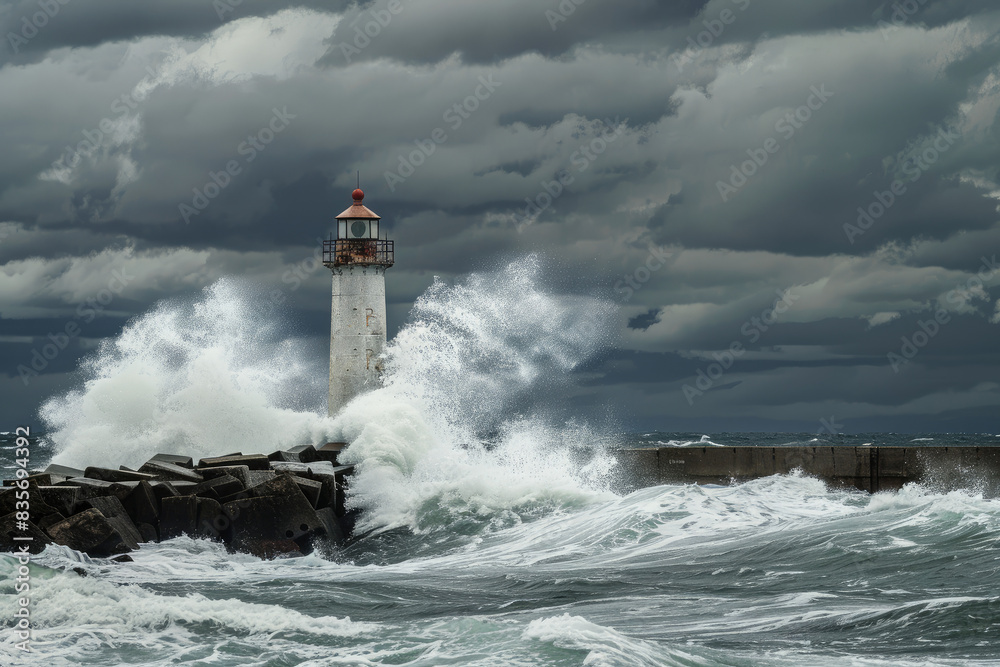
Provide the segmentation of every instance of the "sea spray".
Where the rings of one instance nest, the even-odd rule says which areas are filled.
[[[319,365],[308,361],[299,342],[282,337],[276,322],[258,305],[262,302],[255,290],[232,279],[224,279],[205,289],[202,298],[194,303],[164,302],[128,323],[118,337],[103,341],[97,352],[80,362],[83,386],[46,402],[39,410],[59,464],[83,467],[87,465],[138,466],[158,451],[185,454],[196,458],[236,451],[261,452],[322,439],[329,421],[315,409],[301,409],[311,395],[323,398],[325,383],[318,377]]]
[[[551,294],[544,289],[540,259],[528,255],[495,271],[472,274],[451,284],[438,279],[416,302],[408,322],[388,346],[385,387],[357,398],[332,420],[325,415],[326,356],[306,353],[306,342],[283,337],[281,321],[258,306],[262,300],[253,289],[230,278],[209,286],[195,303],[164,302],[130,322],[118,337],[107,341],[81,364],[83,386],[45,403],[41,410],[58,463],[69,465],[139,465],[158,451],[201,457],[236,452],[266,452],[298,444],[342,440],[352,443],[342,457],[358,467],[350,489],[350,505],[362,509],[362,529],[406,526],[418,532],[465,522],[508,525],[525,517],[602,498],[612,460],[601,452],[610,436],[571,417],[572,370],[610,344],[614,305],[593,298]]]
[[[415,303],[409,322],[389,345],[385,386],[350,403],[335,419],[335,426],[350,445],[343,458],[359,466],[352,483],[350,504],[363,510],[361,528],[409,527],[414,530],[441,528],[458,521],[510,523],[528,514],[600,497],[611,462],[601,449],[610,437],[565,417],[565,402],[572,384],[570,371],[608,345],[614,306],[594,298],[558,296],[542,290],[539,258],[530,255],[493,272],[477,273],[450,285],[439,279]]]

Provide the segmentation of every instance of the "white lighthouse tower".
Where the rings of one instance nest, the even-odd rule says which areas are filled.
[[[362,204],[365,193],[359,188],[352,192],[353,204],[337,217],[337,237],[324,242],[323,255],[324,265],[332,270],[332,298],[330,364],[328,406],[331,417],[356,396],[379,386],[381,367],[380,357],[386,344],[385,270],[394,264],[393,241],[379,238],[379,216]]]

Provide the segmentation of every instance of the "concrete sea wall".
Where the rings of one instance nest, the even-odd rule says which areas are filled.
[[[920,482],[947,489],[972,488],[993,496],[1000,495],[1000,447],[935,447],[831,446],[803,447],[736,446],[732,447],[667,447],[617,450],[615,454],[622,469],[621,481],[626,489],[671,483],[725,484],[792,472],[797,469],[808,475],[819,478],[833,486],[851,487],[872,493],[900,488],[908,482]]]

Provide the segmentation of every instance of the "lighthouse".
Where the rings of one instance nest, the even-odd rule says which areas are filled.
[[[363,204],[364,192],[359,188],[352,192],[353,204],[337,217],[337,237],[323,242],[323,262],[332,272],[332,301],[328,407],[331,417],[356,396],[379,386],[382,367],[381,357],[386,343],[385,270],[394,264],[393,240],[379,238],[380,217]]]

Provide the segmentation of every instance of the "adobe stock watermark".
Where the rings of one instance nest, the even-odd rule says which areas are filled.
[[[413,140],[416,148],[407,154],[397,155],[399,164],[395,171],[386,170],[383,174],[390,192],[394,192],[397,186],[403,183],[436,152],[437,147],[448,140],[449,136],[443,128],[437,127],[432,130],[427,138]],[[495,74],[491,73],[486,76],[478,76],[478,85],[470,95],[446,108],[441,116],[453,132],[457,131],[472,114],[480,108],[481,103],[489,99],[503,83],[493,79]]]
[[[542,188],[535,196],[524,198],[527,205],[523,210],[519,210],[515,216],[515,228],[519,234],[536,221],[543,211],[547,209],[566,191],[566,187],[573,183],[576,178],[566,169],[562,169],[555,173],[555,180],[541,182]],[[586,144],[581,144],[570,156],[570,161],[578,173],[584,173],[608,148],[624,131],[626,124],[617,117],[613,121],[606,119],[598,121],[605,130]]]
[[[782,146],[773,135],[764,141],[762,147],[749,149],[746,152],[750,158],[739,165],[733,164],[728,182],[720,180],[715,184],[722,200],[726,202],[744,186],[767,163],[771,156],[779,152]],[[798,131],[812,118],[814,113],[823,107],[834,94],[826,89],[825,84],[810,86],[810,94],[804,104],[793,111],[787,113],[775,123],[774,130],[787,141],[792,139]]]
[[[695,398],[712,389],[715,385],[735,364],[738,359],[747,351],[741,340],[734,340],[727,350],[712,353],[715,362],[697,370],[694,385],[684,383],[682,391],[689,405],[693,405]],[[750,318],[741,326],[740,333],[752,344],[756,343],[769,328],[778,322],[780,316],[789,310],[800,297],[789,288],[783,291],[775,290],[779,297],[771,307],[761,312],[760,317],[754,316]]]
[[[566,22],[570,16],[574,13],[578,7],[584,4],[587,0],[560,0],[555,11],[550,9],[545,11],[545,16],[553,32],[557,30],[560,23]]]
[[[705,49],[710,47],[723,33],[727,25],[732,25],[736,20],[738,16],[733,10],[726,8],[720,11],[718,17],[713,19],[704,19],[701,24],[706,28],[696,35],[687,37],[688,46],[683,53],[674,53],[671,57],[679,73],[683,72],[684,66],[691,63],[702,54]],[[730,0],[741,12],[746,10],[751,5],[751,0]]]
[[[855,224],[845,223],[843,229],[849,242],[853,245],[856,239],[872,227],[907,191],[907,184],[902,179],[895,179],[886,191],[874,191],[874,201],[867,205],[857,207],[858,217]],[[931,145],[923,149],[916,149],[909,154],[899,157],[904,162],[900,172],[909,178],[910,183],[915,183],[961,138],[961,134],[953,128],[941,128]]]
[[[49,21],[57,15],[63,6],[69,4],[70,0],[37,0],[37,4],[41,10],[33,13],[30,18],[26,15],[21,17],[21,27],[18,33],[8,32],[7,36],[8,42],[13,52],[17,54],[22,46],[27,45],[29,41],[39,34],[39,31],[48,25]]]
[[[217,172],[209,171],[209,179],[201,188],[195,187],[190,205],[182,201],[178,206],[179,211],[186,224],[190,222],[192,217],[198,215],[243,171],[243,167],[238,159],[231,159]],[[290,120],[295,119],[296,115],[288,113],[286,106],[279,111],[276,107],[272,109],[273,114],[270,120],[255,134],[248,135],[246,140],[238,145],[236,151],[238,155],[243,156],[245,164],[249,164],[290,124]]]
[[[839,435],[845,428],[843,424],[837,424],[835,416],[832,415],[828,418],[822,418],[819,420],[820,424],[820,428],[816,432],[816,436],[829,435]]]
[[[135,277],[128,274],[127,269],[123,268],[112,270],[111,277],[106,286],[94,296],[79,304],[76,310],[75,317],[67,322],[61,330],[54,334],[50,332],[47,336],[48,342],[32,348],[29,365],[19,364],[16,370],[24,386],[28,386],[32,377],[36,377],[48,367],[49,363],[68,347],[70,340],[80,335],[83,330],[78,321],[82,320],[84,324],[90,324],[104,311]]]
[[[927,2],[927,0],[903,0],[892,3],[891,8],[893,11],[889,17],[889,21],[882,19],[878,20],[877,25],[885,41],[888,41],[890,34],[898,30],[907,24],[910,20]],[[881,11],[881,7],[875,11],[875,15],[879,15]]]
[[[235,8],[243,4],[243,0],[212,0],[212,6],[215,10],[220,21],[227,21],[225,13],[235,14]]]
[[[933,317],[923,320],[918,320],[917,329],[909,336],[902,336],[899,351],[890,351],[886,356],[893,371],[897,373],[938,335],[944,326],[953,320],[951,314],[943,308],[936,308]],[[1000,267],[994,254],[991,258],[981,257],[982,265],[975,275],[968,279],[964,285],[958,285],[947,293],[945,298],[947,302],[959,306],[964,305],[967,299],[962,295],[971,292],[982,292],[985,284],[1000,272]]]
[[[361,26],[357,25],[365,15],[360,13],[350,24],[354,32],[352,42],[342,41],[336,45],[349,65],[353,57],[361,54],[383,30],[389,26],[395,16],[401,13],[405,8],[401,0],[389,0],[385,9],[371,8],[367,11],[371,18]]]
[[[643,285],[649,281],[653,273],[665,266],[674,253],[660,246],[650,246],[646,260],[635,268],[631,274],[627,274],[615,284],[614,288],[617,293],[622,294],[624,302],[630,300],[636,291],[642,289]]]

